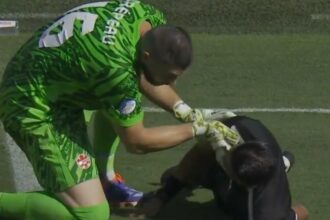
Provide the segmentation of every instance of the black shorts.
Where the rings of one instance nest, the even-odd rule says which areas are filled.
[[[225,122],[230,127],[234,125],[242,137],[246,141],[260,141],[267,142],[278,162],[275,173],[269,182],[264,185],[256,187],[252,190],[249,190],[244,187],[237,184],[230,179],[220,166],[216,164],[210,170],[202,184],[205,187],[213,191],[215,198],[219,207],[235,220],[295,220],[296,218],[295,212],[291,209],[291,199],[288,182],[282,157],[282,152],[275,139],[268,129],[263,124],[256,120],[245,117],[237,117]]]

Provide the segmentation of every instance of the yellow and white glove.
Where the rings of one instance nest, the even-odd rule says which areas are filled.
[[[204,117],[202,112],[200,110],[196,109],[192,109],[191,107],[181,100],[177,102],[176,102],[173,107],[174,116],[179,120],[183,122],[190,122],[199,121],[203,121]]]
[[[176,102],[173,107],[173,111],[176,118],[183,122],[190,122],[206,120],[218,120],[222,121],[222,120],[236,116],[233,112],[227,111],[226,112],[222,111],[218,111],[207,109],[194,109],[181,100],[177,102]]]
[[[232,130],[221,122],[219,121],[214,120],[209,122],[209,128],[207,132],[206,131],[206,136],[207,140],[211,143],[213,148],[221,147],[225,147],[228,150],[230,150],[232,146],[236,146],[240,141],[240,135],[236,132]]]
[[[235,146],[239,144],[240,140],[240,135],[236,132],[225,125],[222,122],[214,120],[212,121],[205,121],[201,120],[203,121],[197,121],[193,122],[193,130],[195,137],[201,136],[206,138],[205,139],[209,142],[210,142],[214,150],[215,149],[220,147],[224,148],[229,151],[233,145],[234,146]]]
[[[210,110],[207,109],[203,110],[204,119],[209,120],[218,120],[223,121],[223,120],[237,116],[236,114],[230,111],[222,111]]]
[[[231,129],[219,121],[197,121],[193,123],[193,128],[195,136],[200,136],[205,138],[211,145],[215,153],[217,162],[223,167],[224,156],[231,150],[239,144],[240,144],[242,140],[240,136],[237,131]]]

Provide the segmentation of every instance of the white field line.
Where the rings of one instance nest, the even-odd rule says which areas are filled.
[[[205,108],[203,109],[218,111],[227,111],[238,112],[247,113],[260,112],[279,113],[311,113],[326,114],[330,114],[330,109],[322,108],[288,108],[285,107],[281,108],[231,108],[233,109],[227,108]],[[156,107],[144,107],[143,109],[147,112],[159,113],[164,112],[166,112],[164,110]]]
[[[311,19],[314,20],[330,20],[330,14],[311,14]]]
[[[16,19],[38,19],[49,18],[53,18],[57,17],[62,14],[60,13],[0,13],[0,18],[3,19],[9,19],[7,18]]]
[[[47,12],[41,13],[35,12],[37,13],[30,12],[32,13],[26,12],[13,12],[11,13],[0,13],[0,18],[21,18],[53,18],[58,16],[62,13],[55,13]],[[311,14],[310,17],[311,20],[330,20],[330,14]]]

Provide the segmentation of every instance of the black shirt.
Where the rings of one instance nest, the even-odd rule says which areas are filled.
[[[250,141],[261,141],[266,143],[270,148],[277,163],[276,169],[272,178],[266,184],[258,186],[251,190],[249,190],[237,184],[230,179],[221,168],[220,166],[214,167],[211,172],[210,178],[211,184],[216,200],[221,208],[222,208],[235,220],[295,220],[295,215],[291,207],[291,199],[288,182],[282,156],[282,152],[276,140],[272,134],[260,121],[241,116],[238,116],[233,118],[229,119],[224,122],[227,126],[236,128],[245,142]]]

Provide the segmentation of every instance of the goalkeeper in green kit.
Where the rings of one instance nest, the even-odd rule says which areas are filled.
[[[115,0],[107,2],[95,2],[77,7],[65,13],[50,24],[38,30],[29,41],[24,44],[7,66],[0,87],[0,117],[5,129],[13,138],[26,155],[32,166],[40,184],[44,188],[44,192],[16,193],[0,193],[0,219],[48,219],[82,219],[105,220],[109,218],[109,210],[108,201],[115,200],[119,202],[137,202],[143,195],[122,183],[117,184],[113,168],[113,157],[120,140],[128,151],[137,154],[149,153],[172,148],[196,136],[204,136],[208,141],[224,144],[238,144],[238,135],[219,122],[210,120],[215,114],[191,108],[181,100],[174,89],[174,81],[190,66],[192,59],[192,46],[190,36],[181,28],[167,25],[163,14],[151,6],[135,0]],[[172,125],[148,128],[144,127],[141,100],[142,94],[158,105],[174,115],[186,124]],[[89,139],[84,114],[85,110],[93,111],[93,115],[88,119],[92,134]],[[115,198],[118,192],[127,196]]]

